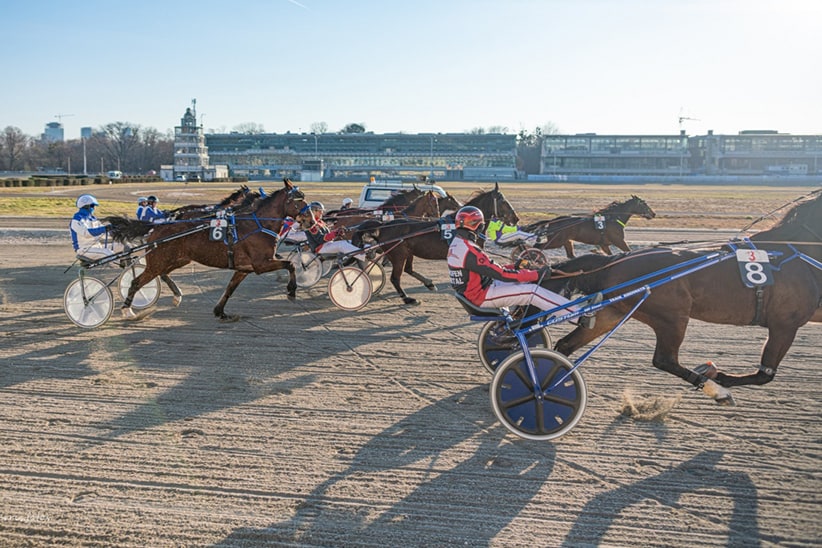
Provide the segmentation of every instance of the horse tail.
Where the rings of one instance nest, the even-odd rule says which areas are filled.
[[[140,220],[132,220],[124,216],[110,216],[102,219],[103,223],[109,225],[112,237],[116,242],[125,243],[141,239],[147,235],[154,225]]]

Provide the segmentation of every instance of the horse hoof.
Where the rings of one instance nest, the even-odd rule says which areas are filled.
[[[175,307],[179,307],[182,301],[182,295],[178,296],[175,295],[173,298],[173,306]]]
[[[421,303],[417,300],[412,298],[404,298],[403,301],[405,305],[417,306]]]
[[[698,374],[703,375],[710,379],[715,380],[718,373],[718,369],[712,361],[708,361],[694,368],[694,372]]]
[[[128,307],[128,308],[124,307],[122,308],[121,309],[122,317],[125,319],[132,319],[136,318],[136,314],[134,312],[132,308]]]
[[[702,389],[704,393],[716,401],[718,404],[728,406],[734,406],[735,402],[730,391],[726,388],[721,386],[712,380],[708,380],[704,385]]]
[[[239,321],[240,317],[239,315],[225,315],[225,314],[219,317],[219,321],[222,323],[233,323]]]
[[[437,287],[433,283],[425,286],[427,289],[433,292],[434,292],[438,291]]]
[[[290,301],[295,301],[296,299],[296,294],[292,294],[291,293],[287,294],[287,299]]]

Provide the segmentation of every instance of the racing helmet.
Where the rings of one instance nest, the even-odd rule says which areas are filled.
[[[143,203],[148,201],[148,198],[144,196],[142,196],[138,198],[138,204],[143,204]]]
[[[347,197],[342,200],[342,204],[343,206],[347,206],[353,203],[353,201],[352,199]]]
[[[310,209],[314,211],[318,211],[323,212],[325,211],[324,205],[320,202],[318,201],[314,201],[308,204]]]
[[[481,210],[473,206],[465,206],[458,210],[455,216],[455,223],[458,228],[464,228],[475,232],[484,222],[484,216]]]
[[[97,206],[100,204],[93,195],[85,194],[78,197],[76,201],[76,206],[78,209],[83,208],[89,206]]]
[[[155,196],[152,195],[147,197],[147,201],[150,202],[154,202],[154,203],[158,202],[158,200],[156,196]]]

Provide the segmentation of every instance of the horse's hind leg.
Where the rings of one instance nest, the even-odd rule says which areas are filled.
[[[409,297],[404,291],[400,283],[400,279],[403,272],[406,259],[405,257],[396,256],[392,256],[392,272],[390,278],[391,283],[406,305],[417,305],[420,303],[416,299]]]
[[[177,307],[181,304],[183,295],[181,291],[177,285],[169,275],[165,274],[161,274],[161,278],[166,284],[172,292],[174,296],[173,301],[174,306]]]
[[[413,255],[407,259],[404,271],[406,273],[413,277],[422,283],[425,287],[431,291],[436,291],[437,289],[435,285],[432,280],[413,270]]]
[[[231,319],[224,312],[224,307],[238,285],[248,276],[249,272],[235,271],[235,272],[219,301],[213,310],[215,316],[223,320]]]
[[[572,259],[570,258],[575,258],[574,246],[573,241],[569,239],[563,245],[564,248],[566,252],[567,258]]]
[[[722,386],[727,387],[750,385],[761,385],[766,384],[774,378],[777,368],[793,343],[798,328],[781,326],[779,327],[769,327],[769,335],[764,345],[760,360],[759,370],[755,373],[744,375],[732,375],[721,372],[717,372],[715,380]]]

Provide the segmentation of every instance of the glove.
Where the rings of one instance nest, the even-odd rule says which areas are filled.
[[[538,271],[534,270],[523,269],[518,271],[515,279],[519,282],[533,282],[537,281],[538,277]]]

